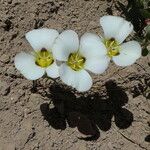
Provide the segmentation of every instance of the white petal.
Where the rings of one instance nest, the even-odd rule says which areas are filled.
[[[120,55],[113,57],[113,61],[119,66],[127,66],[132,64],[135,63],[136,60],[141,57],[141,47],[139,43],[135,41],[132,41],[125,43],[121,45],[121,48]]]
[[[31,31],[26,34],[26,38],[31,45],[35,51],[38,51],[42,49],[43,48],[48,49],[46,50],[51,50],[54,42],[56,38],[57,38],[59,34],[56,30],[52,29],[42,28],[44,29],[36,29]]]
[[[76,89],[81,92],[87,91],[91,88],[92,84],[92,79],[88,72],[84,70],[80,70],[82,71],[76,72],[76,81],[78,81],[78,84],[76,85]]]
[[[84,70],[79,71],[75,71],[73,70],[68,66],[66,64],[62,64],[60,67],[59,73],[60,71],[60,77],[64,83],[70,86],[71,86],[80,92],[88,91],[91,88],[92,84],[92,79],[88,72]]]
[[[56,63],[55,61],[54,63],[47,68],[46,69],[47,76],[51,77],[52,78],[58,78],[59,76],[59,68]]]
[[[44,75],[45,71],[45,69],[40,67],[35,64],[35,60],[33,56],[24,52],[22,52],[20,53],[15,56],[15,61],[14,59],[15,66],[26,78],[30,80],[34,80],[38,79]]]
[[[128,36],[133,30],[133,25],[129,22],[124,20],[124,22],[116,36],[116,40],[120,43],[122,43]]]
[[[100,23],[104,31],[105,38],[114,38],[120,43],[122,43],[126,38],[133,30],[133,25],[129,22],[124,19],[124,18],[116,16],[104,16],[100,18]]]
[[[100,74],[104,72],[108,67],[110,60],[110,58],[106,56],[102,56],[104,57],[97,58],[87,59],[85,63],[85,69],[86,69],[96,74]]]
[[[58,38],[56,40],[54,45],[52,49],[54,57],[58,60],[62,61],[66,61],[70,53],[72,53],[78,50],[79,48],[79,39],[77,33],[71,30],[67,30],[63,32],[58,36]]]
[[[80,53],[87,58],[96,57],[100,57],[106,55],[107,51],[105,46],[101,41],[100,37],[98,35],[90,33],[86,33],[81,37],[80,46]]]
[[[60,77],[64,83],[70,86],[73,86],[75,88],[74,84],[72,83],[74,83],[75,75],[75,71],[74,71],[70,68],[69,68],[65,63],[61,65],[59,69]]]

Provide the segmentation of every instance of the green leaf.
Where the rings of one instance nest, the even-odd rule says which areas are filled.
[[[145,29],[146,33],[146,37],[149,41],[150,39],[150,25],[147,25]]]
[[[150,8],[146,9],[140,9],[141,15],[146,19],[150,18]]]
[[[149,3],[150,1],[148,0],[143,0],[144,8],[149,8]]]
[[[135,3],[136,4],[138,8],[144,8],[144,0],[136,0]]]
[[[138,37],[140,36],[136,35],[132,38],[135,40],[139,42],[139,43],[143,43],[145,39],[142,37]]]
[[[142,51],[142,56],[147,56],[149,54],[149,50],[146,48],[145,47]]]

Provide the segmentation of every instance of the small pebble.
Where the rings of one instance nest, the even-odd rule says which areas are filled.
[[[10,58],[9,55],[3,54],[0,58],[1,62],[5,63],[9,63],[10,62]]]

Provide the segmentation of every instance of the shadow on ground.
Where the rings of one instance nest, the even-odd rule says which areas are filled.
[[[48,121],[49,125],[56,129],[60,129],[65,130],[66,128],[66,124],[67,124],[72,128],[77,127],[78,131],[85,135],[86,135],[86,137],[82,137],[79,139],[88,140],[97,140],[100,136],[100,130],[107,131],[111,128],[112,117],[114,116],[115,123],[117,127],[121,129],[125,129],[129,127],[132,123],[133,119],[133,114],[128,110],[122,107],[128,102],[128,98],[125,92],[119,87],[118,87],[114,81],[110,81],[105,84],[107,91],[107,97],[103,97],[97,93],[93,95],[86,97],[83,96],[79,98],[76,98],[75,95],[68,90],[64,90],[64,89],[57,85],[53,85],[50,89],[51,93],[52,93],[51,97],[53,105],[51,108],[51,104],[45,103],[41,105],[41,110],[42,114],[44,117],[44,119]]]

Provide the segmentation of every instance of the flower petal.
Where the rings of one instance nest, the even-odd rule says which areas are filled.
[[[15,56],[15,61],[14,59],[15,66],[26,78],[30,80],[34,80],[38,79],[44,75],[45,71],[45,69],[40,67],[35,64],[35,61],[33,56],[24,52],[22,52],[20,53]]]
[[[54,57],[58,60],[62,61],[66,61],[70,53],[72,53],[78,50],[79,48],[79,40],[78,36],[76,32],[72,30],[67,30],[63,32],[58,36],[58,38],[56,40],[52,50],[53,52]]]
[[[47,76],[51,77],[52,78],[58,78],[59,76],[59,68],[56,63],[55,61],[54,63],[47,68],[46,69]]]
[[[56,30],[52,29],[42,28],[44,29],[36,29],[31,31],[26,34],[26,38],[31,45],[35,51],[38,51],[42,49],[43,48],[48,49],[46,50],[51,50],[52,48],[52,46],[55,40],[58,36],[59,34]]]
[[[110,60],[110,58],[106,56],[102,56],[104,57],[97,58],[87,59],[85,63],[85,69],[86,69],[96,74],[100,74],[104,72],[108,67]]]
[[[119,66],[127,66],[133,64],[137,59],[141,57],[141,47],[139,43],[135,41],[131,41],[126,43],[125,43],[121,45],[121,48],[120,55],[116,56],[112,58],[116,65],[117,64]]]
[[[105,46],[101,41],[100,37],[98,35],[90,33],[86,33],[81,37],[80,46],[80,51],[81,55],[85,56],[87,58],[96,57],[100,57],[104,55],[106,55],[107,51],[106,47]]]
[[[76,89],[80,92],[88,91],[91,88],[92,84],[92,79],[88,72],[84,70],[79,71],[75,71],[73,70],[65,64],[62,64],[60,67],[59,73],[60,71],[60,77],[64,83],[70,86],[71,86]]]
[[[105,38],[114,38],[120,43],[122,43],[126,38],[133,30],[133,25],[129,22],[124,19],[124,18],[116,16],[104,16],[100,18],[100,23],[104,31]]]

